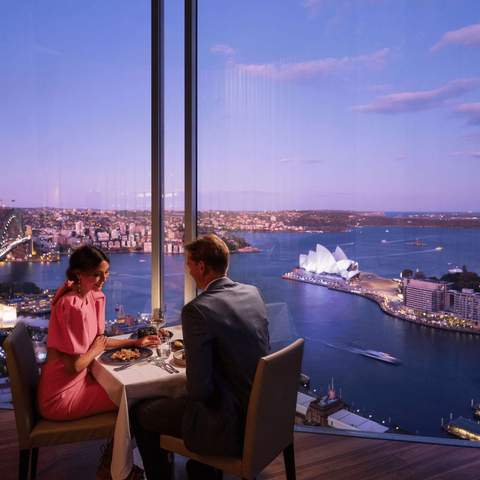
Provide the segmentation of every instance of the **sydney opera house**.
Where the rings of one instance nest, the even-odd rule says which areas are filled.
[[[332,253],[325,247],[317,243],[315,251],[311,251],[307,254],[300,254],[299,259],[299,267],[309,272],[315,273],[336,274],[348,281],[360,273],[358,267],[358,263],[352,260],[348,259],[343,250],[338,245],[333,253]]]

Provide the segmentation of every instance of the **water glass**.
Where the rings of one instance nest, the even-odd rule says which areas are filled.
[[[161,359],[166,360],[169,358],[171,351],[171,345],[170,341],[167,341],[160,344],[156,347],[158,357]]]

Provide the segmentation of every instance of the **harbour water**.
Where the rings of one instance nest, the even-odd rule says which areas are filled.
[[[384,314],[376,304],[364,298],[308,284],[283,280],[280,276],[298,264],[298,255],[314,248],[317,242],[332,250],[339,244],[348,257],[358,261],[362,271],[370,271],[386,277],[397,277],[403,268],[419,269],[429,276],[441,276],[449,268],[465,265],[472,271],[480,272],[480,230],[437,228],[388,228],[365,228],[339,233],[241,233],[251,244],[262,249],[260,253],[232,255],[230,276],[236,280],[257,284],[270,307],[271,321],[277,339],[285,341],[298,334],[306,339],[303,371],[311,377],[311,386],[324,391],[333,376],[337,390],[341,389],[343,398],[366,415],[372,414],[376,420],[389,419],[411,433],[441,436],[440,420],[450,415],[470,417],[470,400],[480,401],[480,371],[479,367],[480,336],[435,330],[402,321]],[[115,304],[123,304],[128,314],[150,310],[150,257],[142,254],[112,255],[111,276],[105,289],[108,305],[107,316],[113,319]],[[55,288],[63,281],[67,259],[63,257],[61,263],[43,264],[3,264],[0,268],[0,281],[33,281],[43,288]],[[171,256],[166,258],[166,296],[169,321],[178,321],[183,295],[183,257]],[[387,352],[401,360],[401,365],[391,365],[358,354],[359,348]]]

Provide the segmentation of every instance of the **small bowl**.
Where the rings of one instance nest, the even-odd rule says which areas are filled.
[[[184,348],[184,343],[183,339],[179,339],[175,340],[172,340],[171,343],[171,347],[173,351],[177,351],[185,349]]]
[[[181,367],[186,367],[186,365],[185,350],[183,349],[173,352],[173,363],[178,366]]]

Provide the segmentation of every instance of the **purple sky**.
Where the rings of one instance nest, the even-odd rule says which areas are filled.
[[[480,3],[476,0],[277,0],[231,2],[208,0],[199,2],[199,205],[200,209],[294,209],[321,208],[387,210],[480,210],[480,201],[476,194],[480,165]],[[108,0],[79,2],[62,0],[37,2],[20,0],[0,3],[0,152],[4,169],[0,190],[0,201],[7,205],[13,198],[18,206],[65,206],[111,208],[143,208],[149,204],[150,179],[149,168],[149,1]],[[166,162],[167,208],[181,208],[183,191],[183,15],[181,1],[166,0]]]

